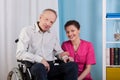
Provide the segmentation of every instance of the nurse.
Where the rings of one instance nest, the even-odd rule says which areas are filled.
[[[79,22],[78,22],[74,20],[71,20],[67,22],[66,23],[64,27],[65,27],[66,34],[69,39],[69,40],[62,43],[62,48],[63,50],[68,52],[69,53],[69,57],[71,61],[75,61],[78,65],[78,80],[92,80],[91,73],[90,75],[91,66],[95,64],[96,64],[95,54],[94,52],[94,48],[91,42],[81,39],[79,33],[80,35],[80,26]]]

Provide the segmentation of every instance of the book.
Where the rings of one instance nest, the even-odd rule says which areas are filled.
[[[110,65],[110,48],[106,48],[106,65]]]
[[[120,13],[107,13],[106,16],[106,18],[120,18]]]
[[[119,63],[119,54],[118,56],[119,52],[119,48],[114,48],[114,65],[118,65]]]
[[[110,65],[114,65],[114,48],[110,48]]]
[[[119,50],[118,53],[118,63],[120,66],[120,48],[117,50]]]

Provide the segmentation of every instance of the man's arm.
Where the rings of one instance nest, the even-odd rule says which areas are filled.
[[[40,57],[42,56],[36,55],[35,54],[28,51],[29,50],[29,46],[31,42],[30,40],[31,40],[30,36],[32,36],[27,32],[27,28],[23,28],[19,36],[19,42],[18,40],[17,45],[16,58],[19,60],[25,60],[33,62],[42,62],[40,61],[44,58]]]

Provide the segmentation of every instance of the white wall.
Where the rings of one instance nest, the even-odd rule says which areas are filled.
[[[56,10],[57,12],[58,10],[58,0],[0,0],[0,80],[6,80],[7,74],[12,68],[16,66],[16,57],[15,59],[16,43],[15,45],[14,41],[18,36],[21,29],[22,28],[29,25],[33,25],[38,19],[38,17],[42,10],[46,8],[51,8]],[[59,18],[58,18],[52,30],[57,31],[58,36],[59,34]]]

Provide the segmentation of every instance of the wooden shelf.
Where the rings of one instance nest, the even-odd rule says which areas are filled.
[[[120,18],[106,18],[106,20],[120,20]]]
[[[120,65],[106,65],[107,68],[120,68]]]
[[[112,14],[109,10],[108,12],[108,9],[112,10],[108,7],[112,5],[107,6],[109,5],[107,4],[109,0],[102,0],[102,32],[103,30],[102,35],[102,44],[103,46],[102,47],[103,51],[102,49],[103,54],[102,52],[103,57],[102,55],[103,60],[102,58],[103,63],[101,64],[103,64],[102,68],[103,68],[102,72],[103,70],[102,76],[102,80],[120,80],[120,65],[106,65],[106,55],[107,57],[106,52],[106,48],[110,48],[110,46],[115,47],[120,47],[119,44],[120,46],[120,41],[115,41],[114,39],[110,41],[107,41],[106,36],[109,36],[105,34],[108,33],[105,31],[107,31],[109,27],[108,26],[110,21],[111,25],[113,22],[118,20],[119,22],[120,18],[120,14],[117,19],[116,15],[118,15],[116,13]],[[110,12],[110,14],[109,15],[106,13]],[[111,26],[110,27],[111,29]]]
[[[110,44],[116,44],[120,43],[120,41],[108,41],[105,43]]]

